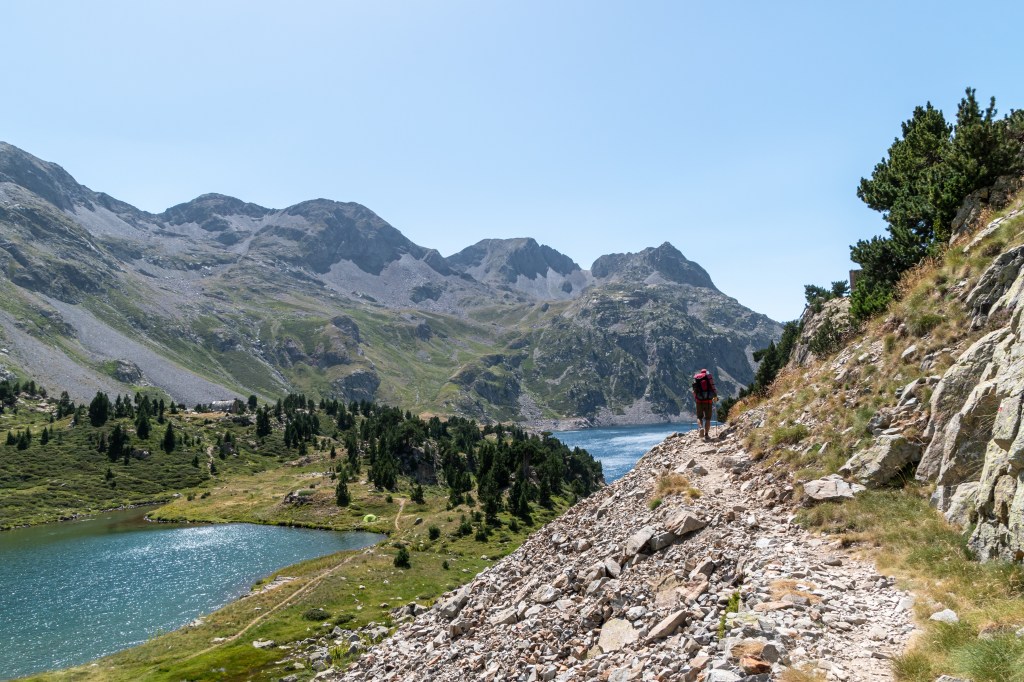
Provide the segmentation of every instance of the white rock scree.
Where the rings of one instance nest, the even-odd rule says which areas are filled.
[[[719,442],[704,443],[691,433],[674,435],[649,451],[626,476],[582,502],[529,538],[523,546],[426,610],[413,604],[396,610],[400,628],[344,669],[329,668],[328,647],[356,645],[340,631],[287,656],[318,671],[317,679],[359,682],[412,681],[466,681],[675,680],[716,682],[773,680],[789,666],[817,668],[827,680],[892,680],[889,658],[903,649],[914,628],[911,622],[912,597],[896,588],[892,579],[844,553],[839,544],[812,535],[792,523],[787,501],[793,490],[767,473],[755,473],[735,436],[727,432]],[[674,471],[685,475],[701,495],[673,494],[653,506],[658,478]]]

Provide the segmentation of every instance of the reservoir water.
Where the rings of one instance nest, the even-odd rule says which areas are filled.
[[[631,469],[638,459],[647,451],[673,433],[696,430],[695,422],[685,423],[665,424],[603,428],[558,432],[552,435],[571,447],[581,447],[602,463],[606,483],[610,483],[620,478]]]
[[[154,524],[145,522],[143,510],[104,513],[91,520],[43,525],[0,533],[0,643],[0,679],[19,677],[35,672],[71,666],[141,643],[156,634],[173,630],[245,593],[259,579],[289,565],[342,550],[358,549],[377,543],[383,536],[370,533],[347,533],[245,524],[201,525]]]

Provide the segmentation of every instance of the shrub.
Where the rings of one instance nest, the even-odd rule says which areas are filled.
[[[326,621],[330,618],[330,614],[322,608],[316,607],[318,608],[310,608],[302,614],[302,618],[309,621],[320,622]]]
[[[915,316],[908,319],[908,331],[913,335],[919,337],[923,337],[944,321],[943,316],[931,313],[923,313]]]
[[[650,500],[648,504],[649,509],[653,511],[661,505],[663,500],[660,498],[655,498]]]
[[[827,317],[813,335],[808,346],[810,351],[819,357],[827,356],[839,349],[842,341],[843,334],[832,317]]]
[[[439,539],[441,532],[440,528],[435,525],[431,525],[428,529],[428,535],[430,540],[433,541]]]
[[[406,547],[402,544],[399,548],[393,562],[395,567],[406,569],[411,568],[410,555]]]
[[[780,427],[773,432],[770,439],[771,445],[780,445],[778,444],[792,445],[798,443],[806,437],[809,433],[809,428],[802,424],[794,424],[787,427]]]

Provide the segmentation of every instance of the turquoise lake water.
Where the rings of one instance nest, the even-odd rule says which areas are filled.
[[[620,478],[631,469],[638,459],[651,448],[673,433],[696,430],[695,422],[684,423],[600,428],[572,431],[557,432],[552,435],[570,446],[586,449],[593,457],[602,463],[606,483],[610,483]]]
[[[0,643],[0,680],[71,666],[141,643],[156,634],[173,630],[247,592],[255,581],[288,565],[343,550],[365,548],[383,537],[368,533],[343,533],[247,524],[179,525],[146,523],[143,510],[104,513],[91,520],[39,526],[0,533]],[[602,463],[606,483],[620,479],[644,453],[671,434],[695,429],[693,422],[559,432],[554,435],[568,445],[584,448]]]
[[[141,643],[156,634],[174,630],[246,593],[255,581],[282,568],[315,557],[376,544],[383,536],[370,533],[347,533],[245,524],[201,525],[154,524],[143,521],[144,510],[103,513],[95,519],[38,526],[0,533],[0,670],[0,679],[19,677],[35,672],[71,666]]]

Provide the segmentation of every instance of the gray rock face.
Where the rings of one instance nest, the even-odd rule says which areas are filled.
[[[955,487],[948,501],[944,504],[937,505],[944,514],[947,521],[962,528],[967,528],[976,518],[977,499],[980,487],[980,482],[967,482]]]
[[[347,401],[374,400],[378,388],[380,384],[380,379],[374,372],[358,370],[345,377],[334,382],[332,389],[335,397]]]
[[[1002,176],[997,178],[993,186],[982,188],[968,195],[959,209],[951,224],[952,231],[950,243],[955,242],[975,227],[987,210],[997,210],[1006,206],[1021,186],[1021,178],[1014,176]]]
[[[841,333],[849,330],[851,326],[849,311],[850,307],[850,299],[846,297],[839,297],[825,302],[817,312],[809,306],[801,316],[801,331],[792,352],[789,362],[789,366],[803,366],[816,358],[811,349],[811,343],[824,325],[830,324]]]
[[[672,282],[717,290],[707,272],[699,265],[686,259],[674,246],[666,242],[659,247],[645,249],[639,253],[613,254],[602,256],[595,261],[591,269],[592,275],[598,279],[610,279],[629,282],[644,282],[654,274]]]
[[[916,477],[923,481],[935,480],[943,469],[957,468],[954,460],[960,453],[960,449],[966,445],[965,456],[973,460],[977,459],[978,439],[988,435],[983,432],[974,434],[971,440],[961,428],[965,419],[972,421],[977,409],[968,409],[966,403],[980,382],[990,377],[993,371],[990,364],[998,346],[1010,335],[1007,329],[998,329],[981,338],[964,352],[943,376],[936,386],[931,398],[929,406],[931,417],[925,436],[931,438],[916,471]],[[984,427],[985,421],[977,426]]]
[[[967,296],[965,303],[973,312],[972,326],[979,329],[985,322],[990,314],[997,312],[997,305],[1016,280],[1021,268],[1024,264],[1024,246],[1020,246],[998,255],[983,274],[978,283]]]
[[[996,258],[964,300],[973,310],[975,323],[981,325],[998,318],[1006,322],[977,341],[958,358],[937,384],[929,405],[931,416],[925,435],[932,437],[915,475],[920,480],[936,482],[938,486],[932,502],[953,522],[963,527],[977,523],[969,544],[981,559],[1023,560],[1024,556],[1024,437],[1020,427],[1024,396],[1024,326],[1020,313],[1024,295],[1024,248],[1014,248]]]
[[[122,360],[118,360],[114,371],[114,375],[117,380],[129,384],[141,384],[143,380],[143,372],[134,362]]]
[[[853,477],[865,486],[876,488],[887,484],[909,465],[918,462],[921,456],[921,446],[899,435],[883,435],[878,437],[872,446],[853,455],[840,469],[840,473]]]
[[[521,276],[531,280],[546,276],[549,270],[559,275],[568,276],[581,270],[580,266],[563,254],[530,238],[516,239],[485,239],[445,259],[457,271],[470,273],[479,281],[491,281],[513,286]]]

